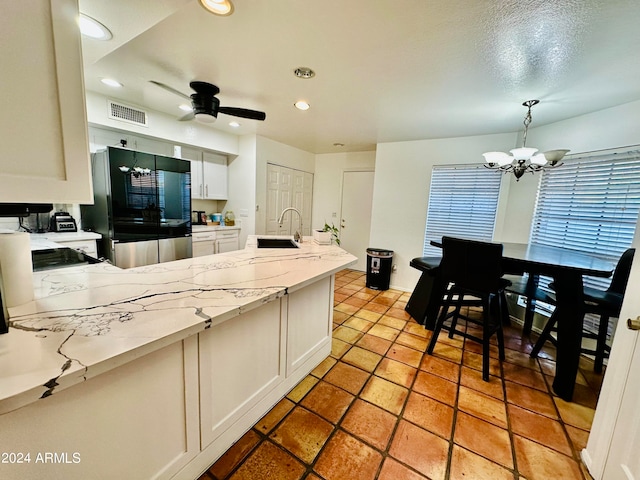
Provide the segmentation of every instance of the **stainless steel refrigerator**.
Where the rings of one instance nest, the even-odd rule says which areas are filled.
[[[102,234],[102,239],[99,245],[99,253],[120,268],[129,268],[191,257],[191,185],[190,162],[183,160],[113,147],[92,154],[92,166],[94,193],[94,205],[81,205],[82,228]]]

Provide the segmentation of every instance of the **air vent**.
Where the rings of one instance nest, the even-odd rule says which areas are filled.
[[[147,114],[146,112],[133,107],[111,101],[108,100],[109,118],[141,126],[147,127]]]

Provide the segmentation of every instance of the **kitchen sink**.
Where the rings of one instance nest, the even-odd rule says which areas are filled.
[[[257,238],[257,248],[300,248],[294,240],[286,238],[287,239],[279,238]]]

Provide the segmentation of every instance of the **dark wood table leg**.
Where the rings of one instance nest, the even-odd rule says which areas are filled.
[[[567,401],[572,400],[578,369],[580,355],[584,314],[585,309],[584,304],[582,276],[578,273],[569,270],[565,270],[554,274],[554,281],[557,303],[554,314],[557,318],[557,348],[556,373],[553,383],[553,389],[558,396]]]

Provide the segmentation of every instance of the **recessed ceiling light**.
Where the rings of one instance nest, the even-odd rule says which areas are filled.
[[[121,87],[124,85],[123,84],[113,79],[107,78],[102,78],[101,81],[102,83],[111,87]]]
[[[295,102],[294,106],[300,110],[307,110],[311,107],[310,106],[307,102],[303,101],[298,101],[296,102]]]
[[[208,11],[216,15],[223,16],[227,16],[232,14],[234,9],[233,5],[230,0],[199,0],[200,4]]]
[[[109,40],[112,38],[112,34],[108,28],[101,23],[94,19],[84,14],[80,14],[78,21],[79,27],[82,34],[88,37],[99,40]]]
[[[315,76],[315,72],[311,69],[307,67],[299,67],[294,70],[294,75],[299,78],[305,79],[309,79],[314,77]]]
[[[240,123],[236,122],[237,121],[233,121],[229,123],[229,127],[230,126],[235,128],[240,127]]]
[[[183,111],[188,112],[193,111],[193,109],[192,105],[186,104],[180,104],[178,108]]]

